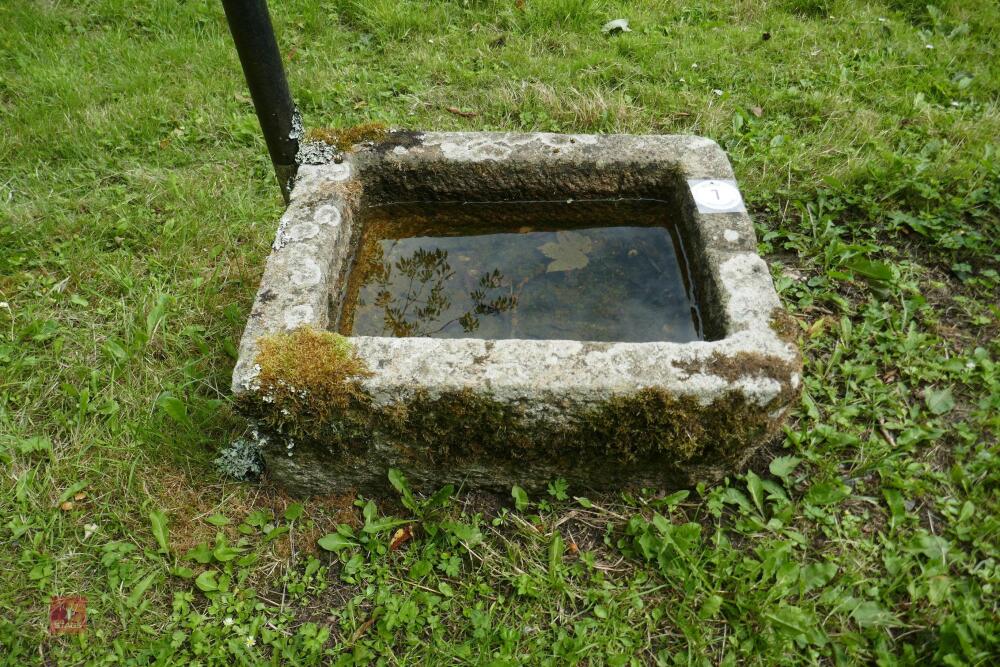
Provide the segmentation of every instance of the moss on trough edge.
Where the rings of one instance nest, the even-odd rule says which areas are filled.
[[[367,399],[358,381],[371,374],[355,354],[348,339],[338,334],[306,327],[300,327],[290,332],[259,338],[256,360],[258,373],[250,389],[237,399],[240,410],[257,420],[269,430],[297,439],[314,440],[320,438],[322,425],[332,423]]]
[[[319,141],[335,147],[341,151],[349,151],[354,145],[366,141],[376,143],[383,141],[389,134],[386,124],[381,122],[371,122],[345,128],[310,128],[306,133],[306,141]]]
[[[365,462],[376,443],[384,454],[386,444],[398,453],[388,455],[397,465],[456,466],[463,462],[517,464],[541,461],[576,466],[587,460],[628,464],[646,460],[672,466],[700,462],[734,466],[745,458],[749,446],[760,442],[782,422],[769,414],[772,405],[785,406],[796,392],[786,383],[771,406],[759,406],[737,391],[729,392],[709,405],[700,405],[695,398],[648,387],[581,408],[559,421],[541,421],[532,417],[529,405],[499,401],[469,389],[432,394],[420,389],[394,403],[377,405],[364,389],[363,381],[370,373],[354,353],[348,339],[335,333],[302,328],[258,340],[258,385],[238,399],[241,411],[262,426],[274,441],[312,448],[320,456]],[[750,362],[745,371],[763,371]]]

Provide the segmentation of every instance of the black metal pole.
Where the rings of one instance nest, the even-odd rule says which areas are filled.
[[[297,171],[296,157],[301,126],[297,110],[292,100],[265,0],[221,0],[277,177],[286,204],[289,200],[292,181]]]

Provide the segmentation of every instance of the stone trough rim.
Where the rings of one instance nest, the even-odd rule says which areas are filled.
[[[654,185],[674,198],[690,239],[688,262],[698,264],[702,312],[709,308],[716,332],[706,341],[601,342],[566,340],[345,336],[370,375],[356,380],[375,410],[470,393],[515,409],[530,424],[559,427],[565,410],[597,409],[619,396],[632,397],[651,391],[690,401],[694,411],[715,410],[736,398],[768,421],[766,432],[773,434],[801,389],[801,355],[781,322],[786,317],[766,263],[757,253],[755,232],[723,149],[707,138],[683,135],[597,135],[491,132],[398,132],[377,143],[359,145],[339,159],[334,151],[311,150],[314,160],[301,166],[289,205],[281,219],[233,370],[233,398],[253,397],[256,390],[258,339],[305,326],[324,331],[334,328],[346,270],[351,264],[364,204],[390,203],[428,187],[443,188],[481,185],[488,192],[538,191],[532,178],[573,187],[577,200],[618,193],[621,198],[638,198]],[[372,444],[367,465],[354,458],[320,464],[304,451],[302,460],[286,456],[281,446],[268,455],[287,487],[310,492],[344,488],[343,475],[361,475],[370,481],[372,468],[395,460],[386,444]],[[692,461],[690,478],[717,478],[725,467],[708,460]],[[473,465],[481,484],[506,483],[503,470],[497,477]],[[723,203],[702,201],[706,182]],[[759,438],[732,461],[745,461],[760,442]],[[666,479],[667,472],[649,471],[648,480]],[[523,201],[493,195],[487,201]],[[435,476],[425,467],[422,474],[427,483]]]
[[[458,338],[449,340],[424,337],[396,338],[372,336],[348,336],[362,359],[379,350],[390,350],[411,358],[415,355],[438,356],[461,348],[480,365],[489,365],[490,359],[482,356],[487,347],[534,347],[533,357],[562,357],[570,346],[581,346],[589,354],[631,350],[651,356],[651,365],[660,364],[664,372],[637,376],[633,370],[625,380],[603,368],[594,372],[592,380],[606,389],[632,390],[637,387],[665,385],[675,393],[698,396],[702,402],[711,400],[697,374],[677,369],[677,360],[684,366],[703,364],[714,355],[760,354],[773,355],[791,363],[798,352],[776,334],[770,320],[781,307],[765,264],[755,251],[754,230],[745,209],[731,212],[692,211],[698,225],[705,219],[725,220],[725,231],[711,240],[702,255],[715,253],[721,256],[720,269],[731,268],[720,277],[728,297],[723,338],[680,343],[667,341],[633,342],[598,342],[575,339],[550,339],[546,340]],[[492,132],[423,132],[406,134],[423,147],[438,147],[445,160],[472,163],[516,159],[515,150],[525,147],[553,148],[564,153],[574,147],[624,154],[639,148],[660,158],[665,155],[675,159],[674,167],[687,182],[711,180],[735,183],[727,156],[713,140],[691,135],[599,135]],[[315,226],[321,227],[324,214],[343,220],[351,204],[334,192],[324,204],[311,203],[306,193],[327,184],[346,184],[363,181],[365,168],[385,158],[371,159],[378,153],[390,157],[406,156],[412,149],[401,144],[378,152],[370,148],[346,155],[343,160],[303,165],[287,211],[282,218],[274,245],[275,252],[325,244],[321,235],[295,241],[296,214],[302,206],[314,209]],[[313,292],[285,312],[280,328],[272,321],[259,328],[248,324],[233,378],[233,394],[245,392],[252,382],[253,365],[246,362],[256,356],[256,338],[306,325],[325,330],[329,327],[331,305],[322,313],[328,285],[322,280],[315,280],[301,291]],[[410,375],[405,384],[431,389],[473,386],[484,378],[479,372],[464,381],[452,377],[425,380]],[[375,354],[373,369],[385,368],[385,354]],[[537,387],[538,379],[527,378],[521,384]],[[300,273],[291,273],[285,283],[302,278]],[[383,377],[385,387],[399,384]],[[375,386],[379,379],[367,379],[364,383]],[[258,303],[267,289],[262,282]],[[302,253],[303,260],[311,262],[310,253]]]

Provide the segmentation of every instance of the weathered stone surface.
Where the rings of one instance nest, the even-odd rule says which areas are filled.
[[[296,494],[382,488],[388,466],[400,467],[417,486],[429,488],[448,482],[478,487],[540,486],[559,476],[580,488],[678,487],[715,479],[743,465],[757,445],[774,433],[799,390],[801,366],[798,351],[774,323],[784,315],[766,265],[757,254],[753,227],[739,200],[722,213],[695,201],[691,186],[707,179],[734,187],[733,174],[724,152],[708,139],[679,136],[610,136],[489,133],[392,133],[382,144],[357,147],[339,163],[304,164],[278,232],[243,339],[233,378],[236,401],[266,436],[265,456],[271,476]],[[354,353],[371,374],[354,380],[359,397],[348,409],[290,411],[273,404],[257,382],[258,340],[304,326],[324,330],[335,327],[344,280],[356,248],[365,205],[402,201],[582,199],[653,197],[675,204],[701,304],[706,340],[695,342],[608,343],[557,341],[351,337]]]

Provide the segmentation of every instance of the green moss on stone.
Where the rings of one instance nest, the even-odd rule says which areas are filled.
[[[468,389],[443,393],[433,397],[423,391],[419,392],[402,407],[390,412],[384,411],[379,415],[378,426],[393,442],[408,443],[409,454],[444,462],[453,457],[510,458],[522,458],[531,448],[531,443],[546,435],[541,427],[532,428],[522,407],[502,403]]]
[[[453,459],[508,462],[606,460],[627,463],[649,458],[669,463],[684,463],[711,452],[711,456],[728,460],[738,457],[745,448],[759,438],[770,422],[765,410],[748,404],[743,396],[734,391],[709,406],[700,406],[694,398],[677,396],[661,390],[647,389],[631,394],[616,396],[576,415],[568,415],[562,426],[542,425],[531,419],[525,405],[503,403],[469,390],[450,392],[434,397],[421,393],[390,414],[383,410],[372,418],[371,428],[384,440],[398,443],[402,454],[441,464]]]
[[[776,308],[771,312],[770,326],[773,331],[784,341],[797,346],[797,340],[800,332],[800,328],[798,322],[795,318],[782,308]]]
[[[698,406],[693,399],[677,397],[661,390],[645,389],[634,394],[614,396],[588,416],[583,429],[586,440],[602,443],[618,457],[624,460],[632,460],[652,454],[665,454],[678,461],[688,460],[698,452],[705,433],[705,425],[701,424]]]
[[[305,328],[260,340],[258,390],[241,398],[243,411],[263,424],[267,430],[295,439],[296,447],[306,446],[336,457],[363,457],[373,443],[398,449],[395,458],[441,467],[458,461],[513,466],[541,463],[567,466],[592,465],[651,465],[675,467],[690,463],[731,465],[744,459],[747,449],[777,427],[767,408],[756,405],[735,390],[706,406],[691,397],[651,388],[616,396],[588,407],[567,412],[561,422],[535,419],[530,404],[503,402],[469,389],[433,394],[422,390],[385,405],[376,405],[363,389],[363,380],[369,373],[342,335]],[[759,367],[761,359],[732,359],[734,377],[754,368],[781,378],[785,369]]]
[[[260,419],[274,430],[296,437],[312,439],[322,438],[333,421],[346,411],[357,409],[367,398],[358,381],[371,374],[355,354],[348,340],[341,335],[308,327],[300,327],[289,333],[276,334],[259,339],[256,363],[259,368],[254,391],[242,396],[240,407],[246,412]]]
[[[380,122],[371,122],[345,128],[310,128],[306,133],[306,139],[312,141],[318,141],[334,146],[341,151],[348,151],[356,144],[366,141],[371,141],[377,143],[385,139],[388,134],[387,126]]]
[[[738,457],[747,447],[758,439],[770,421],[766,412],[734,390],[707,406],[700,405],[693,397],[679,397],[663,390],[647,388],[636,393],[614,397],[593,411],[586,420],[581,439],[598,444],[602,443],[617,459],[625,461],[653,458],[675,463],[710,458],[728,461]]]

